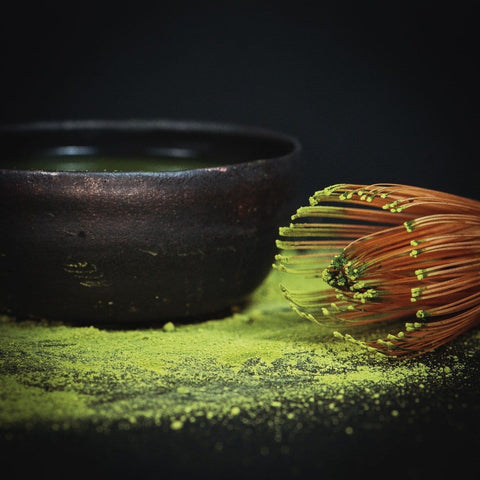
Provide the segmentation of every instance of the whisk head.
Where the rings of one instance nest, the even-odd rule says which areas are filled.
[[[397,333],[389,333],[377,340],[360,341],[347,334],[336,333],[336,335],[365,346],[371,350],[394,356],[415,356],[435,349],[480,324],[480,202],[469,198],[420,187],[396,184],[375,184],[371,185],[337,184],[316,192],[310,199],[310,205],[299,208],[293,216],[291,225],[280,228],[275,268],[288,273],[309,278],[311,287],[292,290],[282,285],[283,294],[298,314],[316,322],[338,328],[375,324],[387,327],[399,320],[405,322],[405,328]]]

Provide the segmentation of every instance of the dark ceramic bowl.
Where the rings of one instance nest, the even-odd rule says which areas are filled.
[[[289,136],[256,128],[191,122],[157,121],[77,121],[7,126],[0,129],[0,311],[21,318],[29,317],[54,319],[83,324],[105,324],[214,316],[243,303],[267,275],[273,261],[278,226],[288,219],[298,180],[300,144]]]

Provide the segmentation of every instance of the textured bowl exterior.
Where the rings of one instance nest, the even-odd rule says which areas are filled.
[[[0,310],[20,318],[29,317],[56,319],[75,323],[98,324],[189,319],[215,315],[245,301],[267,275],[273,261],[278,226],[289,216],[299,174],[299,145],[293,142],[291,151],[283,156],[178,172],[143,173],[135,172],[53,172],[0,169]],[[178,125],[162,122],[156,129],[178,130]],[[275,138],[275,134],[248,129],[249,134]],[[241,137],[242,127],[230,127]],[[197,128],[181,123],[183,131]],[[215,132],[214,125],[201,128]]]

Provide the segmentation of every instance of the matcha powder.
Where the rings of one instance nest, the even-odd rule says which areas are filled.
[[[429,403],[421,399],[435,399],[442,390],[450,392],[442,408],[453,409],[462,404],[453,387],[470,383],[468,362],[480,349],[480,335],[476,330],[437,352],[408,360],[396,360],[372,355],[358,346],[334,337],[331,331],[300,318],[290,310],[279,290],[279,272],[273,272],[255,293],[248,307],[226,318],[188,324],[169,323],[153,328],[127,329],[105,329],[48,323],[18,322],[4,316],[0,325],[0,428],[7,435],[39,429],[43,431],[122,431],[148,427],[175,433],[200,427],[238,429],[248,433],[260,427],[270,435],[273,442],[288,449],[288,439],[312,424],[332,429],[352,438],[360,428],[374,428],[393,422],[409,422],[421,404],[422,414],[428,414]],[[222,439],[215,443],[215,448],[222,449]],[[369,419],[359,426],[358,417]],[[269,454],[266,446],[258,455]]]

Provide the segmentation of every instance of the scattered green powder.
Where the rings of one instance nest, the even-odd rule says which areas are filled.
[[[191,324],[170,323],[153,328],[107,330],[93,327],[73,327],[56,323],[17,322],[4,316],[0,324],[0,429],[5,430],[44,428],[52,430],[94,428],[100,432],[113,428],[128,429],[139,425],[162,426],[178,432],[189,425],[240,420],[246,428],[256,426],[259,411],[266,412],[270,427],[280,440],[282,422],[289,421],[298,430],[309,415],[329,425],[340,425],[347,436],[357,432],[348,421],[346,412],[353,409],[358,414],[386,407],[391,421],[404,418],[402,399],[421,390],[433,392],[452,381],[461,381],[465,363],[480,347],[480,335],[475,330],[441,351],[411,360],[397,360],[374,356],[353,344],[334,338],[331,331],[300,318],[288,307],[279,290],[280,273],[274,271],[256,292],[247,308],[226,318]]]

